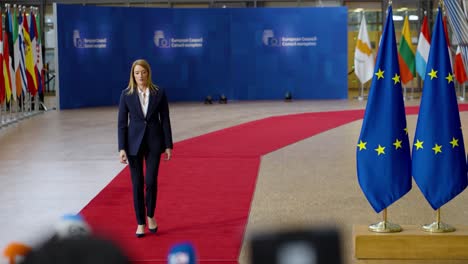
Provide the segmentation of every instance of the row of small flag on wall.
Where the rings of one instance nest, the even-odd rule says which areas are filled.
[[[1,11],[3,19],[0,19],[0,29],[5,28],[0,34],[0,104],[8,103],[12,100],[16,101],[23,95],[28,93],[34,96],[39,92],[42,92],[44,85],[44,77],[42,47],[40,22],[41,20],[36,8],[30,7],[30,13],[26,12],[26,8],[7,5]]]
[[[431,46],[431,41],[429,32],[428,19],[425,14],[422,24],[416,50],[411,42],[411,35],[408,16],[405,17],[401,33],[401,37],[398,48],[398,57],[402,84],[405,85],[419,75],[422,80],[425,80],[425,72],[429,55],[429,51]],[[365,15],[362,18],[355,50],[354,64],[355,68],[355,73],[361,83],[365,83],[372,79],[374,71],[374,58],[367,30],[367,25]],[[453,61],[453,67],[455,78],[461,84],[468,80],[465,64],[462,55],[460,46],[457,46],[455,57]],[[447,27],[447,16],[443,16],[443,24],[449,52],[449,56],[452,63],[452,59]]]
[[[380,43],[374,69],[371,74],[366,73],[372,80],[363,122],[356,149],[357,173],[359,184],[369,203],[376,212],[380,212],[405,195],[412,187],[413,178],[428,202],[435,211],[462,192],[467,187],[467,165],[462,131],[454,84],[455,76],[452,68],[441,8],[439,9],[431,40],[422,45],[429,49],[427,55],[421,54],[421,57],[427,56],[426,68],[418,74],[425,76],[417,123],[413,141],[410,145],[402,89],[403,78],[406,65],[402,67],[401,63],[407,63],[402,55],[405,43],[400,43],[400,53],[397,49],[391,6],[389,6],[387,17]],[[420,33],[426,38],[428,33]],[[403,29],[403,39],[406,33]]]

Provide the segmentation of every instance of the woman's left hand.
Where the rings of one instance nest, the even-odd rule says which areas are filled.
[[[170,160],[172,156],[172,149],[168,148],[165,150],[165,160]]]

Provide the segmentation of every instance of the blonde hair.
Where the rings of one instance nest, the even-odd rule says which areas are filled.
[[[150,92],[154,92],[158,90],[159,89],[157,85],[156,85],[152,82],[151,73],[151,69],[149,64],[146,60],[142,59],[137,59],[139,60],[134,61],[131,68],[127,94],[132,94],[137,87],[137,84],[134,77],[134,70],[137,65],[141,66],[142,67],[148,72],[147,84],[148,88],[149,86]]]

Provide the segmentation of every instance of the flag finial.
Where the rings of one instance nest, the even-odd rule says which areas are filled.
[[[388,3],[389,6],[393,5],[392,4],[392,0],[389,0]]]

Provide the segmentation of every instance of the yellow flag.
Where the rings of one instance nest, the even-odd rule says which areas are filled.
[[[33,49],[30,37],[28,24],[26,15],[24,13],[23,18],[23,28],[25,47],[25,57],[26,71],[28,88],[29,92],[33,95],[35,95],[37,91],[37,82],[35,74],[34,66]]]

